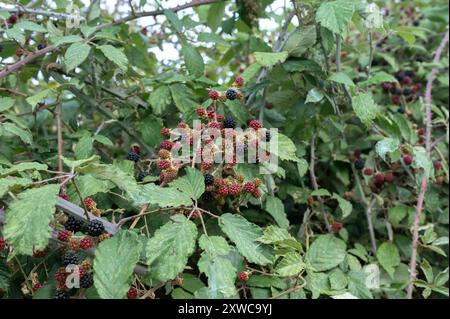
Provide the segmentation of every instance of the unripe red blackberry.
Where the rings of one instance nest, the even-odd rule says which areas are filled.
[[[375,176],[375,183],[378,184],[383,184],[384,182],[384,175],[381,173],[377,173]]]
[[[343,228],[343,224],[339,222],[334,222],[331,226],[331,230],[333,233],[337,233]]]
[[[138,292],[136,288],[132,287],[128,290],[127,294],[127,298],[130,299],[137,299],[138,295]]]
[[[178,123],[177,127],[183,129],[187,129],[189,127],[185,122],[181,122],[179,123]]]
[[[205,117],[207,115],[206,110],[202,107],[200,107],[196,109],[196,112],[199,117]]]
[[[165,137],[170,137],[171,133],[171,130],[168,128],[165,127],[160,130],[160,134]]]
[[[363,174],[367,176],[371,176],[373,174],[373,170],[370,168],[364,168],[363,170]]]
[[[377,194],[381,191],[380,190],[377,186],[378,185],[373,184],[370,186],[372,193]]]
[[[73,251],[78,251],[80,248],[80,240],[77,238],[71,238],[68,243],[69,249],[71,249]]]
[[[211,100],[218,100],[220,96],[218,92],[214,90],[210,90],[212,91],[209,91],[208,95]]]
[[[408,166],[412,164],[413,162],[413,157],[411,155],[407,154],[403,156],[403,163],[404,161],[405,165],[409,165]]]
[[[67,201],[69,201],[69,196],[65,193],[60,193],[58,196],[63,199]]]
[[[263,127],[260,121],[256,120],[251,120],[249,124],[249,127],[254,128],[252,129],[257,130]]]
[[[207,115],[209,119],[213,119],[217,116],[216,115],[215,111],[211,110],[207,112]]]
[[[173,142],[172,142],[169,140],[165,140],[160,143],[160,148],[163,149],[170,151],[171,150],[173,146]]]
[[[253,182],[248,182],[244,184],[243,189],[246,193],[253,193],[255,191],[256,187]]]
[[[355,158],[359,158],[361,156],[362,152],[362,150],[360,149],[355,149],[353,153],[353,154]]]
[[[425,135],[426,130],[424,129],[426,128],[419,128],[417,131],[418,135],[421,136]]]
[[[402,82],[402,84],[406,85],[410,85],[412,83],[412,79],[411,77],[406,75],[407,76],[404,76],[401,82]]]
[[[223,185],[218,188],[217,193],[220,197],[226,197],[228,194],[228,187],[225,185]]]
[[[442,168],[442,164],[439,160],[435,160],[433,163],[435,170],[441,170]]]
[[[14,14],[12,15],[10,15],[8,19],[8,22],[11,24],[15,24],[18,20],[18,16]]]
[[[85,205],[88,210],[92,210],[92,209],[96,208],[96,203],[92,198],[88,197],[84,199],[84,203]]]
[[[216,129],[220,130],[221,128],[221,126],[219,122],[213,121],[215,122],[210,122],[208,125],[208,127],[212,129]]]
[[[42,258],[46,256],[48,252],[48,249],[46,248],[42,250],[38,250],[34,251],[33,249],[33,257],[38,258]]]
[[[389,91],[393,86],[391,83],[385,82],[386,83],[382,83],[382,89],[385,91]]]
[[[55,272],[54,277],[58,283],[65,283],[67,276],[67,275],[66,271],[64,267],[61,267]]]
[[[6,249],[7,243],[5,239],[4,238],[0,238],[0,252]]]
[[[390,183],[393,182],[394,178],[394,175],[392,173],[388,172],[389,173],[385,173],[384,178],[384,179],[386,183]]]
[[[94,243],[91,237],[85,236],[87,237],[82,238],[79,245],[81,249],[86,250],[87,250],[93,247],[94,245]]]
[[[236,196],[240,195],[241,191],[241,187],[238,183],[234,183],[229,186],[229,194],[232,196]]]
[[[260,198],[262,194],[260,189],[259,188],[255,188],[255,190],[251,193],[254,198]]]
[[[163,170],[167,169],[171,167],[171,163],[167,160],[160,160],[158,163],[159,168],[162,170]]]
[[[67,242],[71,237],[73,235],[71,231],[67,230],[63,230],[59,231],[57,236],[58,240],[65,242]]]
[[[135,144],[131,146],[131,151],[139,155],[141,154],[141,149],[139,145],[137,144]]]
[[[44,284],[37,282],[39,283],[34,284],[32,288],[33,292],[35,292],[44,286],[42,285]]]
[[[392,96],[392,100],[391,98],[393,104],[396,105],[401,105],[401,101],[399,96]]]
[[[202,170],[207,171],[211,169],[214,165],[214,163],[212,162],[208,162],[204,161],[206,162],[202,162],[201,166]]]
[[[238,75],[235,80],[234,82],[235,86],[240,87],[242,87],[244,84],[244,79],[240,76]]]
[[[238,273],[238,277],[239,281],[245,282],[248,281],[249,277],[248,273],[243,271],[242,271]]]

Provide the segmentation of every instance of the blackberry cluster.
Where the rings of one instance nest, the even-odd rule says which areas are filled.
[[[126,159],[134,162],[138,162],[140,159],[140,155],[134,152],[135,151],[130,151],[127,156]]]
[[[226,98],[229,100],[236,100],[238,96],[238,94],[235,89],[231,88],[227,90],[226,94]]]
[[[62,290],[57,290],[54,296],[54,299],[64,300],[65,299],[70,299],[70,295],[66,292]]]
[[[78,220],[71,216],[70,216],[67,221],[64,225],[65,229],[74,233],[81,231],[83,223],[82,221]]]
[[[204,174],[204,181],[206,186],[213,185],[214,183],[214,176],[208,173]]]
[[[224,128],[235,129],[237,124],[234,118],[232,117],[226,117],[223,123],[223,126]]]
[[[105,229],[103,224],[101,221],[97,220],[93,220],[89,223],[87,231],[89,235],[95,237],[99,236],[103,233]]]
[[[91,273],[87,273],[81,278],[80,283],[80,287],[85,289],[89,288],[93,285],[94,281],[93,274]]]
[[[63,258],[63,263],[65,266],[72,265],[78,265],[80,262],[80,258],[78,254],[72,251],[70,251],[66,253]]]

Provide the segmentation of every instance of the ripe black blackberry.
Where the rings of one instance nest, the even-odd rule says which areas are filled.
[[[208,173],[204,174],[204,179],[205,185],[207,185],[208,186],[213,184],[214,182],[214,176]]]
[[[57,290],[54,296],[54,299],[62,300],[66,299],[70,299],[70,295],[66,292],[61,290]]]
[[[82,228],[83,222],[74,218],[75,217],[70,216],[67,221],[64,225],[65,229],[74,233],[75,233],[81,230]]]
[[[80,262],[80,258],[78,254],[72,251],[68,251],[64,256],[63,261],[64,266],[73,265],[78,265]]]
[[[80,283],[80,287],[85,289],[89,288],[93,285],[94,281],[94,279],[92,273],[87,273],[81,278]]]
[[[204,202],[210,202],[214,201],[214,197],[212,193],[210,192],[205,192],[204,194],[203,192],[202,198]]]
[[[103,224],[101,221],[97,220],[93,220],[89,223],[87,231],[90,236],[96,237],[100,235],[104,232],[105,229]]]
[[[235,90],[231,88],[227,90],[226,95],[227,99],[230,100],[234,100],[236,99],[238,95],[236,91],[237,90]]]
[[[405,88],[402,93],[403,93],[404,96],[408,96],[412,94],[412,90],[408,88]]]
[[[40,43],[40,44],[37,45],[37,49],[40,50],[44,49],[45,47],[45,45]]]
[[[271,139],[272,138],[270,132],[268,131],[266,131],[266,135],[265,138],[266,142],[269,142]]]
[[[234,118],[232,117],[226,117],[223,123],[224,124],[224,128],[236,129],[234,128],[236,128],[236,124],[237,124]]]
[[[365,165],[365,161],[361,159],[356,159],[358,160],[355,160],[354,164],[356,169],[361,170],[363,169]]]
[[[397,109],[397,112],[401,114],[404,114],[405,113],[405,109],[402,107],[401,107]]]
[[[134,161],[134,162],[138,162],[140,158],[139,154],[136,153],[132,151],[130,151],[127,156],[127,160]]]

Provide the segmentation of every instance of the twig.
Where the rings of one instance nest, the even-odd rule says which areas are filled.
[[[58,167],[59,171],[63,172],[63,159],[62,161],[63,153],[63,147],[64,143],[62,133],[62,116],[61,112],[62,108],[61,107],[61,103],[58,103],[56,112],[57,122],[57,141],[58,149]]]
[[[145,213],[149,206],[149,204],[146,204],[142,206],[141,210],[138,215],[133,222],[129,229],[134,229],[139,221],[141,217],[145,215]]]
[[[83,197],[79,188],[74,179],[72,179],[72,182],[75,188],[77,194],[82,204],[84,209],[84,213],[87,221],[90,222],[90,216],[89,216],[87,207]]]
[[[422,179],[420,191],[417,202],[416,209],[416,214],[413,226],[413,238],[412,242],[410,266],[409,265],[410,278],[407,290],[407,299],[412,299],[414,285],[417,275],[416,271],[417,263],[417,250],[419,239],[419,228],[422,210],[423,208],[424,200],[428,184],[428,177],[424,171]],[[426,130],[426,146],[427,156],[431,159],[432,144],[431,140],[432,122],[432,112],[431,107],[433,82],[438,72],[438,68],[434,67],[428,77],[425,95]],[[435,54],[433,62],[436,66],[439,62],[442,54],[449,40],[449,31],[447,31],[444,36]]]
[[[314,189],[314,190],[318,190],[319,188],[315,174],[315,149],[316,137],[314,134],[311,141],[310,160],[310,176],[312,185]],[[326,227],[328,232],[331,233],[331,227],[328,220],[325,210],[323,198],[320,196],[318,196],[322,214],[325,222]]]

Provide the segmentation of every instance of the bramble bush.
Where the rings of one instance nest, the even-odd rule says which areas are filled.
[[[38,1],[1,1],[0,7],[0,298],[151,298],[291,298],[448,298],[448,114],[448,1],[438,0],[392,1],[340,0],[329,1],[219,0],[164,1],[116,1],[117,6],[106,8],[104,1]],[[180,56],[172,59],[167,54],[169,46]],[[179,156],[186,146],[190,153]]]

